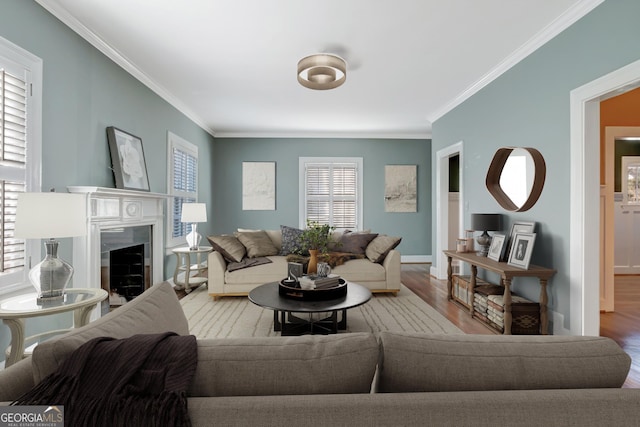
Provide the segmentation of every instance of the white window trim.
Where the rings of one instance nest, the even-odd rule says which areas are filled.
[[[198,198],[198,177],[196,177],[196,189],[194,193],[186,192],[175,192],[173,188],[173,183],[174,175],[172,150],[176,147],[192,155],[198,160],[198,146],[189,142],[173,133],[168,130],[167,137],[167,187],[169,196],[186,196],[193,197],[197,202]],[[173,213],[172,206],[174,197],[170,197],[167,202],[166,241],[167,254],[172,254],[171,249],[180,246],[184,246],[186,242],[184,237],[172,237]],[[199,166],[197,174],[199,176]]]
[[[363,157],[299,157],[299,227],[302,229],[306,228],[305,217],[306,187],[305,189],[305,172],[306,164],[313,163],[357,163],[357,213],[356,217],[357,225],[357,229],[361,230],[364,229],[363,216]]]
[[[25,176],[26,184],[26,191],[37,192],[41,190],[42,164],[42,98],[43,76],[43,60],[0,36],[0,57],[3,64],[6,68],[20,70],[20,73],[24,73],[30,94],[27,101],[28,120],[27,129],[27,167]],[[27,266],[19,276],[13,275],[0,279],[0,296],[34,289],[28,281],[28,268],[31,258],[33,263],[39,262],[41,251],[41,241],[36,239],[28,239],[25,244],[25,262]]]

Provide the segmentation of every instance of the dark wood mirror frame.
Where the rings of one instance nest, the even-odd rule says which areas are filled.
[[[535,171],[534,179],[532,187],[527,199],[522,206],[517,206],[503,190],[500,185],[500,178],[506,162],[513,150],[520,147],[505,147],[499,149],[494,156],[491,162],[486,179],[486,186],[489,192],[500,205],[503,209],[514,212],[521,212],[526,211],[534,206],[541,194],[544,184],[546,176],[546,165],[542,154],[537,150],[533,148],[525,147],[520,148],[530,154],[533,160]]]

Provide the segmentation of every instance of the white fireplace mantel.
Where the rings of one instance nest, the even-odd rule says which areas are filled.
[[[67,188],[70,193],[86,194],[87,223],[87,236],[74,237],[73,244],[74,287],[93,288],[101,288],[101,231],[110,229],[148,225],[152,226],[152,270],[151,285],[163,281],[164,263],[164,207],[169,196],[165,194],[109,188],[84,186],[71,186]]]

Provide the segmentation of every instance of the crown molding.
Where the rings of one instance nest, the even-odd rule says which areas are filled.
[[[98,50],[146,86],[163,99],[190,119],[204,130],[213,136],[216,136],[214,130],[210,128],[202,118],[191,110],[177,97],[142,71],[136,64],[110,45],[80,22],[55,0],[35,0],[38,4],[83,38]]]
[[[351,133],[291,132],[246,132],[237,133],[231,132],[217,132],[209,126],[203,118],[191,110],[176,96],[145,73],[132,61],[80,22],[55,0],[35,0],[38,4],[62,22],[106,56],[203,129],[214,137],[233,138],[249,137],[318,138],[368,138],[431,139],[431,130],[423,134],[368,133],[360,134]],[[570,26],[603,2],[605,0],[584,0],[564,13],[489,72],[439,109],[426,117],[431,124],[468,99],[536,50]]]
[[[288,138],[310,139],[314,138],[318,139],[322,138],[339,139],[383,139],[430,140],[432,137],[430,131],[423,133],[391,133],[379,132],[333,132],[288,132],[284,131],[262,132],[226,132],[222,131],[216,132],[215,138],[277,138],[281,139]]]
[[[439,109],[426,117],[432,123],[433,123],[478,92],[532,53],[590,12],[606,0],[585,0],[570,8],[533,37],[508,57],[481,78]]]

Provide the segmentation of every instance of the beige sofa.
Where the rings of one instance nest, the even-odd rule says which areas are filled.
[[[223,256],[223,252],[215,250],[208,255],[208,293],[216,299],[225,296],[238,296],[247,295],[253,288],[266,283],[279,281],[287,277],[287,257],[283,255],[273,255],[265,256],[272,262],[228,272],[229,261]],[[346,280],[363,285],[373,292],[397,293],[400,289],[401,269],[401,255],[399,251],[392,249],[386,253],[384,259],[379,262],[372,262],[368,256],[362,259],[353,259],[333,268],[332,273],[337,274]],[[282,234],[280,230],[264,230],[279,253],[282,248]],[[339,234],[335,239],[340,239]]]
[[[198,364],[188,395],[189,415],[194,426],[280,426],[284,425],[329,426],[568,426],[636,426],[640,417],[640,389],[621,389],[630,365],[630,358],[611,339],[596,337],[401,334],[384,332],[378,337],[365,333],[349,333],[326,336],[283,337],[198,340]],[[170,330],[182,334],[188,334],[188,324],[175,293],[168,284],[155,285],[134,300],[95,322],[39,345],[32,356],[0,372],[0,401],[8,404],[56,369],[72,351],[93,337],[102,336],[124,338],[140,333],[156,333]]]

